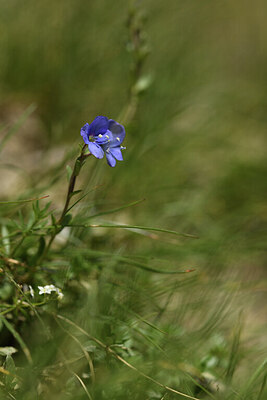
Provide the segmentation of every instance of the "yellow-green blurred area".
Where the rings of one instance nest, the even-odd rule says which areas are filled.
[[[125,122],[126,134],[124,160],[111,169],[104,160],[88,159],[79,179],[78,188],[100,186],[81,206],[85,216],[112,209],[142,199],[146,200],[131,208],[99,219],[96,223],[107,222],[163,228],[196,235],[199,239],[187,239],[144,231],[97,230],[88,241],[88,247],[115,253],[146,257],[154,267],[183,270],[195,268],[187,291],[183,285],[183,294],[174,299],[168,315],[189,329],[195,329],[210,312],[234,297],[226,312],[229,327],[234,326],[241,311],[244,322],[242,337],[244,349],[253,347],[240,368],[240,383],[252,373],[263,358],[264,344],[262,338],[265,311],[266,279],[267,165],[266,161],[267,95],[267,5],[266,1],[230,0],[148,0],[138,2],[139,12],[144,13],[141,30],[150,52],[143,66],[139,82],[148,86],[140,96],[138,107],[132,121]],[[65,166],[51,176],[45,176],[71,149],[75,155],[81,142],[80,129],[86,122],[90,123],[98,114],[120,121],[130,99],[133,60],[127,25],[131,3],[126,0],[42,0],[0,0],[0,121],[2,126],[12,125],[32,102],[37,108],[6,145],[0,158],[1,198],[5,200],[26,196],[49,195],[56,208],[61,205],[66,182]],[[154,279],[146,275],[144,279],[144,292],[149,285],[148,296],[159,296],[162,305],[166,299],[160,292],[161,285],[168,289],[172,279],[156,275]],[[184,341],[184,353],[175,355],[180,363],[205,343],[205,331],[194,343]],[[143,299],[134,311],[143,313],[147,305]],[[232,332],[226,328],[220,334],[231,337]],[[57,174],[61,179],[49,186]],[[74,156],[66,162],[73,167]],[[175,315],[177,302],[181,315]],[[128,277],[138,281],[139,274]]]

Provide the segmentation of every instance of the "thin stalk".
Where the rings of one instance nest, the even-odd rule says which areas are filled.
[[[74,168],[71,176],[69,182],[66,198],[64,207],[60,216],[56,223],[54,231],[51,235],[50,239],[48,243],[38,261],[38,263],[41,263],[48,253],[53,242],[58,233],[62,230],[64,226],[62,224],[64,218],[68,211],[70,201],[74,191],[76,180],[76,179],[79,174],[83,164],[86,158],[91,155],[91,153],[87,154],[85,154],[86,144],[82,147],[80,154],[76,160]]]
[[[75,165],[72,174],[70,178],[67,194],[65,204],[63,210],[59,219],[57,222],[57,225],[61,225],[64,218],[67,212],[68,208],[75,186],[77,176],[78,176],[83,163],[87,157],[92,154],[85,155],[84,152],[87,146],[86,147],[86,143],[82,148],[80,156],[76,159]]]

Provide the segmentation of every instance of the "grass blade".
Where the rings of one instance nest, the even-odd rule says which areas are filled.
[[[8,140],[14,135],[27,119],[34,111],[36,109],[36,105],[32,104],[22,113],[17,122],[9,129],[3,138],[0,142],[0,154]]]
[[[30,352],[27,346],[19,334],[14,328],[7,320],[4,316],[0,314],[0,318],[6,327],[14,337],[20,345],[26,357],[30,364],[32,363],[32,360]]]
[[[35,201],[44,199],[49,197],[49,195],[47,195],[37,198],[27,199],[23,200],[9,201],[0,201],[0,206],[1,204],[5,205],[9,205],[9,204],[11,205],[22,204]]]
[[[100,212],[94,215],[90,216],[90,219],[93,218],[114,213],[115,213],[122,210],[136,205],[144,201],[145,201],[145,199],[142,199],[135,201],[117,208],[106,211]]]
[[[75,202],[72,204],[73,205],[69,207],[66,212],[67,213],[76,205],[84,198],[90,193],[102,186],[103,185],[99,185],[94,187],[88,191]]]
[[[88,390],[81,378],[75,373],[73,371],[74,376],[77,378],[84,390],[87,395],[87,397],[91,400],[93,400],[89,392],[88,391]]]
[[[248,394],[254,386],[254,385],[257,380],[265,370],[265,372],[266,374],[267,360],[264,360],[263,362],[256,370],[249,380],[246,386],[245,386],[240,394],[240,399],[244,400],[246,399]],[[263,379],[263,383],[265,386],[265,383]],[[261,396],[261,393],[260,394]]]
[[[176,394],[180,396],[194,400],[200,400],[200,399],[184,393],[176,390],[170,387],[165,385],[146,374],[141,371],[133,365],[128,362],[108,346],[102,342],[98,339],[94,337],[89,334],[83,329],[72,321],[65,317],[61,315],[57,314],[56,317],[64,321],[68,324],[76,328],[77,329],[91,340],[93,341],[119,361],[129,368],[137,373],[141,376],[160,387],[172,393]]]
[[[136,225],[116,224],[108,223],[106,224],[70,224],[66,226],[74,227],[93,228],[115,228],[133,230],[142,230],[159,232],[171,234],[173,235],[186,237],[191,238],[198,239],[198,236],[192,235],[193,234],[181,233],[177,232],[177,231],[158,228],[152,227],[148,227]]]
[[[190,269],[182,270],[164,270],[152,267],[146,264],[132,259],[125,256],[109,253],[98,251],[87,249],[78,249],[79,255],[82,251],[83,252],[87,255],[92,257],[103,258],[108,258],[110,259],[111,257],[119,261],[120,262],[137,267],[150,272],[162,274],[182,274],[189,273],[195,271],[195,269]],[[72,255],[75,251],[76,250],[72,249],[71,253]],[[67,249],[65,253],[68,253]]]

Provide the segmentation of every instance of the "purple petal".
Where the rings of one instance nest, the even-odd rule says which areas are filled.
[[[108,129],[108,118],[103,116],[97,116],[91,124],[90,123],[89,130],[89,135],[96,136],[100,134],[104,134]]]
[[[106,151],[106,156],[108,165],[112,167],[115,167],[116,163],[116,159],[113,157],[111,153],[107,152]]]
[[[110,148],[110,152],[114,158],[120,161],[123,161],[123,159],[120,147],[117,146],[117,147]]]
[[[115,139],[117,138],[119,139],[117,145],[118,143],[120,144],[122,143],[125,137],[125,131],[124,126],[111,119],[108,122],[108,128],[112,133]]]
[[[93,142],[89,142],[88,147],[89,150],[96,158],[101,159],[102,159],[104,155],[104,151],[103,150],[100,146]]]
[[[113,136],[111,132],[108,129],[105,134],[101,134],[97,136],[95,136],[95,142],[100,145],[102,146],[102,145],[107,143],[111,141],[112,139],[113,141]]]
[[[85,143],[85,144],[89,144],[88,133],[89,129],[89,125],[87,122],[81,129],[80,134],[81,132],[81,136],[82,136]]]

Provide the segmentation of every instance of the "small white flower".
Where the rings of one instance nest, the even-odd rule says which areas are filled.
[[[50,293],[53,291],[57,291],[57,288],[52,284],[50,285],[46,285],[45,288],[50,291]]]
[[[63,297],[64,296],[61,290],[62,289],[60,289],[56,287],[52,284],[50,285],[45,285],[44,287],[40,286],[38,286],[39,291],[39,295],[46,294],[51,294],[51,292],[56,292],[58,296],[58,298],[60,301]]]
[[[35,298],[34,297],[34,291],[31,285],[29,285],[29,289],[31,297]]]
[[[63,300],[61,299],[65,296],[64,295],[61,290],[58,290],[57,294],[58,292],[58,299],[61,300]]]
[[[47,286],[42,287],[44,286],[38,286],[39,291],[39,295],[46,294],[51,294],[51,290],[49,286],[50,285],[45,285]]]

